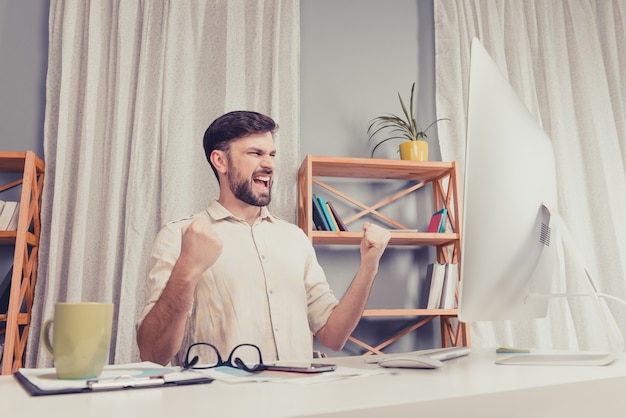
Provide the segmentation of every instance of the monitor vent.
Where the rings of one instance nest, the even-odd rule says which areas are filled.
[[[546,246],[550,246],[550,241],[551,229],[549,226],[542,222],[541,226],[540,241],[540,242]]]

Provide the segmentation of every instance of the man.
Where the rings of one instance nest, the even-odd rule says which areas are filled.
[[[153,247],[147,286],[147,301],[138,321],[137,340],[142,359],[162,364],[183,362],[186,348],[193,343],[206,342],[215,345],[224,357],[238,344],[251,343],[259,347],[265,361],[309,359],[312,355],[311,332],[328,348],[338,351],[342,348],[361,317],[382,256],[390,237],[389,231],[369,223],[363,224],[363,237],[360,245],[361,265],[345,295],[339,302],[330,289],[323,271],[317,261],[313,247],[304,233],[296,226],[272,216],[268,210],[275,169],[276,152],[273,136],[277,126],[271,118],[255,112],[237,111],[222,115],[210,125],[204,135],[205,154],[219,182],[220,191],[218,200],[211,203],[208,209],[189,218],[168,224],[159,232]]]

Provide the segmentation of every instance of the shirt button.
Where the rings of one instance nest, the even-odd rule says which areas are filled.
[[[269,289],[269,294],[273,294],[273,290],[271,289]]]

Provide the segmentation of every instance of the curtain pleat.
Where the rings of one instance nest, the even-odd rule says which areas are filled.
[[[28,366],[49,367],[53,361],[39,346],[40,323],[52,316],[55,301],[111,301],[116,306],[110,363],[123,363],[138,360],[135,338],[135,316],[142,307],[147,258],[155,235],[164,223],[198,212],[217,196],[218,186],[202,149],[202,135],[211,121],[227,111],[243,109],[258,111],[273,117],[280,125],[276,143],[278,151],[276,189],[270,209],[278,216],[294,222],[296,209],[296,175],[299,162],[299,3],[290,0],[238,1],[78,1],[52,0],[50,7],[49,30],[49,55],[44,140],[46,172],[42,210],[42,233],[39,260],[39,275],[26,358]]]

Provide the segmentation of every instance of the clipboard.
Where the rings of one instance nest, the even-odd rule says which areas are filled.
[[[103,391],[165,387],[211,383],[214,379],[208,376],[200,375],[190,371],[182,372],[174,368],[168,368],[149,362],[121,365],[106,366],[99,379],[81,380],[63,380],[56,378],[55,368],[43,369],[19,369],[13,376],[31,396],[39,396],[81,393],[93,393]]]

